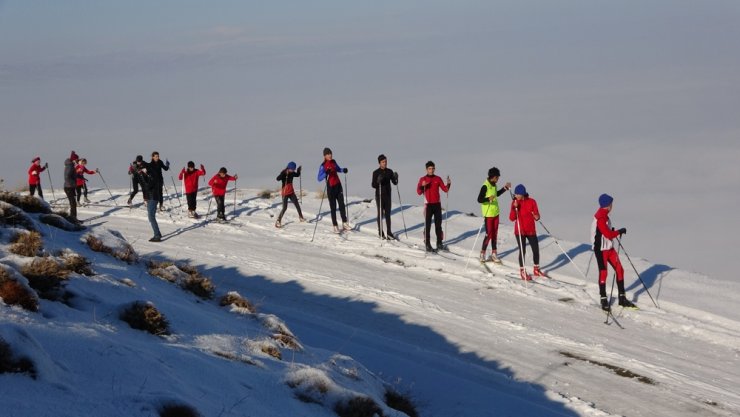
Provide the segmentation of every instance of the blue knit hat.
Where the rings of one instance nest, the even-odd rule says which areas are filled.
[[[525,187],[523,184],[519,184],[515,187],[514,192],[514,194],[519,195],[527,195],[527,192]]]
[[[294,170],[295,172],[296,168],[296,163],[292,161],[288,163],[287,168],[287,169]]]
[[[604,208],[609,206],[613,201],[613,197],[605,193],[599,196],[599,204],[601,208]]]

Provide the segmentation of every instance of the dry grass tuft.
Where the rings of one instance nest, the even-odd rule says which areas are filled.
[[[21,272],[28,280],[30,285],[38,294],[41,298],[54,301],[58,301],[62,300],[67,296],[62,292],[63,283],[68,277],[70,271],[65,268],[63,264],[50,257],[35,258],[31,263],[25,265],[21,268]]]
[[[148,264],[148,270],[149,274],[179,285],[183,289],[190,292],[203,299],[212,299],[215,292],[215,286],[211,280],[201,274],[196,268],[186,264],[177,264],[167,261],[160,262],[151,260]]]
[[[106,246],[102,240],[91,234],[86,236],[86,243],[93,251],[108,254],[129,264],[136,262],[138,258],[138,256],[133,248],[130,244],[124,242],[122,248],[114,249]]]
[[[15,359],[10,345],[0,337],[0,374],[9,373],[21,373],[28,374],[31,378],[36,379],[37,372],[33,363],[29,358],[23,357]]]
[[[78,274],[87,276],[91,276],[95,275],[91,267],[91,262],[84,257],[78,254],[71,253],[63,255],[64,268],[68,270]]]
[[[273,191],[271,190],[262,190],[256,195],[260,198],[265,199],[271,199]]]
[[[55,213],[49,214],[43,214],[39,216],[39,220],[43,223],[66,231],[78,231],[86,229],[84,226],[74,223],[68,220],[68,215],[63,216]]]
[[[261,351],[266,354],[276,359],[281,360],[282,360],[282,355],[280,351],[277,347],[270,344],[263,344],[261,347]]]
[[[159,417],[200,417],[201,415],[197,410],[192,407],[188,405],[178,404],[169,404],[165,405],[159,409]]]
[[[37,296],[26,287],[11,277],[4,268],[0,268],[0,297],[6,305],[17,305],[26,310],[36,312],[39,308]]]
[[[277,333],[270,336],[283,348],[288,349],[296,351],[302,351],[303,348],[294,336],[286,334],[281,333]]]
[[[382,409],[376,404],[374,400],[368,397],[361,396],[357,396],[345,403],[341,402],[335,406],[334,410],[339,417],[366,417],[383,416]]]
[[[145,331],[154,335],[161,336],[170,335],[169,324],[165,316],[150,302],[141,302],[137,301],[127,307],[120,315],[120,319],[129,324],[132,328]]]
[[[256,313],[256,307],[246,299],[236,292],[232,291],[223,296],[219,302],[220,306],[227,306],[232,305],[239,308],[243,308],[253,314]]]
[[[43,242],[41,236],[41,234],[35,231],[31,231],[26,233],[19,233],[12,237],[10,251],[15,254],[28,257],[34,257],[38,255],[43,247]]]
[[[418,417],[419,415],[416,406],[409,396],[401,394],[391,389],[387,389],[385,395],[385,402],[387,406],[396,410],[400,411],[404,413],[410,417]]]
[[[4,201],[15,206],[28,213],[42,213],[46,214],[51,213],[50,206],[42,200],[30,195],[23,195],[11,192],[0,192],[0,201]],[[23,190],[23,191],[27,191],[27,184]]]

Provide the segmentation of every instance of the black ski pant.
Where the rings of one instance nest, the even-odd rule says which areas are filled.
[[[302,212],[296,195],[295,193],[292,193],[283,197],[283,202],[282,209],[279,215],[277,221],[281,221],[282,218],[287,209],[289,199],[293,203],[296,208],[299,218],[303,218]]]
[[[528,241],[532,251],[534,265],[539,265],[539,250],[538,239],[536,235],[526,235],[522,236],[518,235],[515,235],[517,243],[519,250],[519,262],[520,268],[524,266],[524,258],[526,255],[526,242]]]
[[[390,193],[387,194],[383,193],[376,193],[376,198],[377,220],[378,232],[381,236],[383,231],[382,224],[382,219],[384,216],[385,219],[387,235],[391,235],[391,206],[392,201]]]
[[[214,196],[215,201],[216,199],[217,209],[217,218],[225,219],[225,195],[221,196]]]
[[[131,201],[134,197],[139,191],[139,187],[141,184],[142,194],[144,194],[143,190],[144,190],[145,185],[138,180],[135,176],[133,179],[132,177],[132,191],[130,195],[130,199]],[[147,196],[145,194],[144,196],[144,200],[147,200]]]
[[[190,211],[195,211],[196,209],[196,202],[197,192],[198,191],[190,193],[186,193],[186,197],[188,209]]]
[[[425,243],[431,246],[430,239],[432,218],[434,218],[435,230],[437,241],[437,246],[441,246],[444,238],[442,226],[442,214],[441,203],[427,203],[425,207]]]
[[[88,195],[88,191],[86,183],[85,184],[77,186],[76,188],[77,202],[79,203],[81,199],[81,198],[84,194],[84,198],[87,199]]]
[[[327,189],[327,196],[330,208],[330,212],[333,226],[338,226],[336,215],[336,209],[338,203],[341,218],[343,223],[347,223],[347,219],[342,185],[340,184],[334,186],[329,186]]]
[[[43,199],[43,195],[41,185],[39,184],[40,185],[29,184],[29,188],[30,194],[32,197],[34,195],[36,190],[38,190],[38,193],[39,197]]]
[[[64,190],[69,202],[70,210],[70,217],[75,221],[77,221],[77,210],[76,191],[76,187],[64,187]]]

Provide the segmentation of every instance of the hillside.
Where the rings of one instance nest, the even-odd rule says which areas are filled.
[[[467,262],[481,219],[451,212],[447,226],[451,253],[426,254],[418,248],[423,228],[420,207],[394,207],[393,223],[401,242],[385,242],[377,239],[373,204],[351,197],[349,208],[353,232],[332,235],[325,204],[313,243],[314,222],[299,223],[291,206],[279,230],[273,226],[279,207],[277,199],[262,199],[259,190],[239,190],[234,208],[233,192],[227,196],[227,214],[237,216],[229,225],[186,218],[175,199],[167,201],[169,212],[158,215],[164,242],[148,243],[151,233],[144,209],[116,206],[105,191],[94,191],[90,198],[96,203],[78,210],[88,229],[71,233],[39,222],[39,214],[29,214],[30,224],[41,232],[44,252],[60,257],[76,252],[91,262],[91,275],[70,274],[56,301],[40,299],[38,312],[1,306],[0,335],[17,357],[25,356],[34,364],[35,372],[0,374],[1,416],[158,415],[166,405],[187,405],[205,416],[334,416],[354,399],[385,416],[405,415],[386,404],[388,391],[413,399],[421,416],[655,416],[727,416],[740,414],[740,396],[735,388],[740,382],[740,315],[735,302],[740,286],[640,259],[630,252],[633,262],[660,308],[655,307],[624,257],[629,295],[642,309],[638,311],[614,311],[620,328],[597,308],[596,265],[586,244],[558,241],[588,277],[586,281],[568,261],[553,238],[541,233],[542,265],[554,279],[527,285],[511,276],[517,255],[510,225],[503,224],[498,238],[505,265],[491,275],[474,260]],[[118,317],[134,301],[151,302],[169,321],[170,334],[155,336],[131,328]],[[1,230],[0,262],[14,279],[26,283],[19,270],[34,259],[10,253],[10,241],[20,226],[6,227]],[[184,272],[163,262],[193,267],[216,287],[212,299],[183,290]],[[90,249],[86,242],[90,233],[114,249],[130,245],[139,258],[129,263]],[[220,298],[233,290],[254,304],[256,312],[219,305]],[[314,218],[321,202],[313,193],[303,198],[305,217]],[[157,264],[174,283],[151,275],[150,266]],[[124,190],[112,190],[120,205],[125,201]],[[199,211],[203,213],[209,201],[199,200]],[[409,238],[402,233],[405,219]]]

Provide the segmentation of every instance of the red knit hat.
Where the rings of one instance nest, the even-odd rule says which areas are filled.
[[[38,161],[40,161],[40,157],[38,156],[36,156],[33,160],[32,158],[32,163],[34,163]]]
[[[77,161],[79,158],[75,151],[72,151],[70,156],[70,160],[73,161]]]

